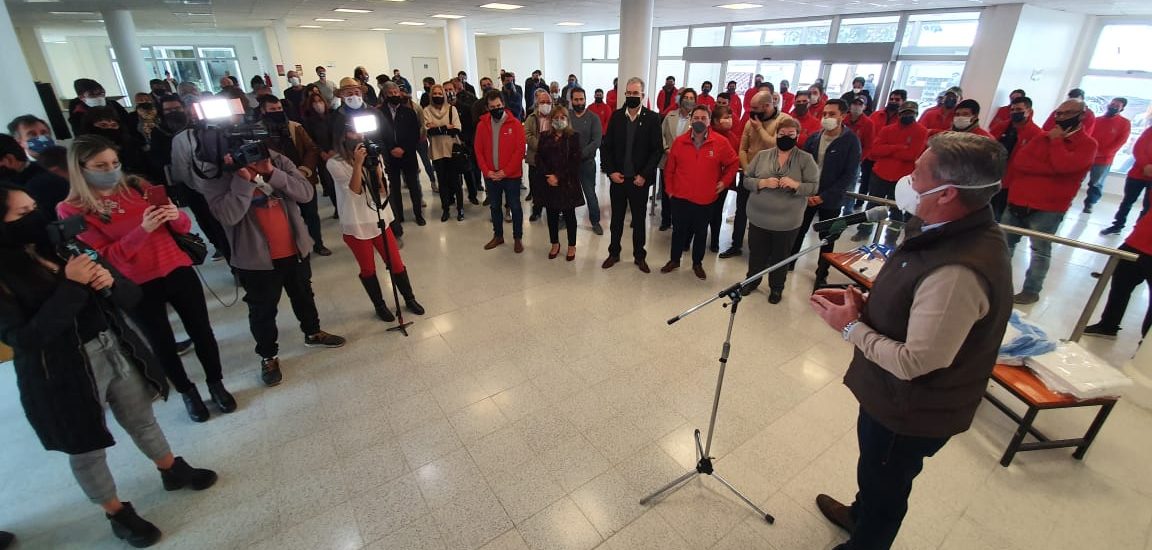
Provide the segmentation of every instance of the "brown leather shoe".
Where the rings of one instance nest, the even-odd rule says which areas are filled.
[[[825,494],[819,494],[816,498],[816,504],[821,513],[831,522],[850,534],[854,531],[854,521],[851,514],[851,508],[843,504],[831,497]]]
[[[693,264],[692,269],[694,273],[699,279],[704,280],[707,278],[706,274],[701,264]]]
[[[602,269],[608,269],[612,267],[619,262],[619,258],[615,256],[610,256],[606,258],[602,264]]]
[[[679,268],[681,263],[673,261],[669,261],[660,269],[661,273],[669,273]]]
[[[648,265],[645,260],[641,259],[639,260],[635,260],[635,264],[641,272],[646,273],[650,273],[651,271]]]
[[[518,254],[523,252],[524,251],[524,247],[522,243],[522,240],[518,239],[514,239],[514,252]]]
[[[490,250],[496,247],[502,245],[506,241],[501,237],[495,237],[484,246],[484,250]]]

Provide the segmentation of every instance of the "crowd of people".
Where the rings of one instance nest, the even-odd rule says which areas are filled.
[[[262,76],[253,78],[247,93],[228,75],[215,95],[169,78],[150,81],[150,91],[132,95],[133,111],[108,98],[96,80],[78,79],[67,116],[75,137],[66,148],[55,143],[48,123],[30,115],[16,118],[0,138],[0,175],[4,217],[0,245],[7,266],[0,276],[0,338],[14,348],[24,407],[45,448],[69,453],[73,471],[88,497],[105,508],[116,536],[142,547],[156,541],[160,532],[118,497],[102,451],[113,443],[102,421],[105,401],[142,451],[158,465],[166,488],[208,488],[216,475],[173,456],[151,414],[150,397],[176,388],[192,421],[205,422],[212,414],[179,358],[193,349],[203,369],[210,403],[222,414],[238,409],[224,385],[219,349],[187,242],[194,220],[213,247],[213,259],[227,261],[242,287],[263,384],[271,387],[283,381],[276,321],[281,294],[286,292],[307,347],[340,348],[346,339],[322,330],[311,283],[311,257],[333,254],[323,241],[318,201],[327,195],[377,318],[395,322],[376,272],[374,250],[384,261],[393,287],[410,313],[424,315],[402,256],[404,222],[426,225],[422,171],[439,199],[441,223],[464,220],[468,206],[487,207],[493,231],[485,251],[505,245],[505,225],[511,225],[514,254],[523,253],[525,200],[530,223],[545,217],[549,236],[548,259],[577,257],[578,208],[585,205],[591,231],[603,235],[597,184],[602,173],[609,179],[609,244],[603,270],[620,263],[626,218],[631,215],[633,264],[648,274],[646,206],[656,196],[662,208],[658,231],[671,231],[669,256],[660,273],[675,272],[689,250],[693,275],[706,280],[705,256],[741,257],[747,236],[749,276],[798,253],[814,220],[827,220],[864,207],[848,191],[896,200],[883,240],[893,245],[925,197],[961,185],[975,190],[970,173],[947,174],[934,188],[917,191],[917,161],[937,136],[967,134],[1003,147],[1006,168],[989,198],[996,221],[1054,234],[1087,176],[1086,213],[1098,203],[1106,170],[1129,134],[1123,98],[1115,98],[1101,117],[1086,107],[1082,90],[1073,90],[1042,126],[1033,121],[1032,99],[1018,89],[983,130],[980,105],[952,86],[924,111],[899,88],[880,105],[868,80],[858,76],[841,98],[828,97],[822,80],[793,92],[786,80],[774,85],[757,75],[742,96],[735,80],[714,96],[712,82],[679,89],[669,76],[653,101],[640,77],[589,93],[572,74],[563,88],[535,71],[522,87],[510,71],[472,85],[463,71],[444,83],[424,77],[421,95],[398,70],[374,78],[362,67],[335,82],[318,66],[315,81],[304,85],[303,75],[290,71],[281,97]],[[240,106],[229,122],[261,121],[267,157],[240,166],[229,156],[208,159],[201,153],[213,147],[195,105],[215,96]],[[1118,271],[1104,319],[1087,333],[1114,336],[1128,296],[1141,281],[1152,280],[1152,226],[1141,222],[1125,247],[1141,254],[1142,261]],[[1137,143],[1121,209],[1106,235],[1121,231],[1131,207],[1152,180],[1152,138],[1147,130]],[[1017,305],[1037,302],[1050,264],[1051,242],[1032,240],[1032,258]],[[70,255],[59,247],[60,220],[85,222]],[[768,276],[768,302],[780,303],[793,264]],[[730,246],[720,251],[724,206],[730,191],[736,194]],[[166,307],[176,312],[190,340],[177,342]],[[829,264],[818,261],[814,290],[826,286]],[[873,227],[863,223],[851,240],[870,240]],[[1009,255],[1021,238],[1009,236]]]

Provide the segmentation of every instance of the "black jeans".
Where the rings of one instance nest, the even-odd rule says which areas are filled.
[[[326,162],[321,161],[317,166],[317,174],[318,174],[322,190],[324,195],[330,198],[334,210],[338,215],[334,180],[328,171],[326,166]]]
[[[1000,222],[1008,205],[1008,190],[1001,188],[996,195],[994,195],[990,202],[994,215],[995,221]]]
[[[577,224],[576,220],[575,209],[571,208],[567,209],[558,209],[548,208],[546,214],[550,240],[551,244],[559,244],[559,216],[564,215],[568,246],[576,246]]]
[[[468,149],[472,156],[470,159],[470,165],[468,170],[464,172],[463,176],[470,200],[478,200],[478,193],[483,187],[480,171],[477,165],[472,144],[467,144]]]
[[[609,186],[611,206],[610,238],[609,256],[619,258],[622,249],[621,242],[624,229],[624,222],[626,214],[630,211],[632,222],[632,235],[633,255],[635,260],[644,260],[646,256],[645,244],[646,240],[646,215],[645,211],[650,185],[638,186],[634,184],[634,178],[625,177],[625,182],[617,184],[612,181]]]
[[[1124,195],[1115,215],[1113,225],[1120,227],[1124,227],[1129,213],[1132,207],[1140,197],[1141,193],[1144,193],[1143,208],[1140,215],[1141,218],[1149,211],[1152,198],[1145,190],[1148,189],[1152,182],[1129,177],[1125,180]]]
[[[742,183],[743,179],[743,175],[741,174],[741,184],[736,188],[737,200],[733,223],[732,240],[731,248],[742,249],[748,223],[747,216],[747,205],[751,192],[744,188]]]
[[[668,227],[674,224],[673,211],[669,195],[667,194],[665,182],[665,171],[661,168],[659,176],[659,193],[661,209],[661,220],[660,227]]]
[[[1110,291],[1099,323],[1107,328],[1115,330],[1119,328],[1129,302],[1132,292],[1141,284],[1146,282],[1152,285],[1152,256],[1142,253],[1125,243],[1118,248],[1138,254],[1138,259],[1134,262],[1120,261],[1113,274],[1110,283]],[[1142,325],[1142,335],[1146,335],[1152,323],[1152,295],[1150,295],[1150,303]]]
[[[825,204],[814,207],[808,207],[805,212],[803,220],[792,245],[790,254],[797,254],[802,247],[806,236],[813,221],[817,217],[822,221],[839,217],[840,208],[824,208]],[[826,279],[831,265],[820,256],[817,266],[816,279]],[[835,238],[823,246],[819,249],[821,254],[834,251]],[[822,240],[830,235],[826,232],[820,232],[819,236]],[[793,261],[789,269],[794,269],[795,261]]]
[[[725,191],[719,194],[711,206],[710,219],[708,224],[710,236],[710,248],[715,249],[719,247],[720,239],[720,233],[723,221],[723,212],[726,198],[728,193]]]
[[[895,199],[895,187],[897,182],[883,179],[875,175],[872,175],[869,182],[871,196],[882,198]],[[889,207],[889,227],[892,232],[902,226],[901,222],[905,221],[904,213],[898,208],[894,207]],[[870,234],[875,224],[871,223],[863,223],[858,226],[858,234]],[[869,202],[867,208],[871,208],[879,205]]]
[[[748,239],[749,249],[747,278],[783,260],[789,256],[793,244],[797,239],[798,228],[786,231],[775,231],[760,228],[753,224],[748,228]],[[767,276],[770,289],[774,291],[783,291],[787,278],[788,269],[785,267],[772,272]],[[752,289],[758,288],[762,280],[758,280],[748,286]]]
[[[195,190],[181,184],[184,188],[182,195],[201,229],[214,248],[224,256],[226,260],[230,260],[231,254],[231,249],[222,225],[213,215],[204,196]]]
[[[302,217],[307,227],[308,232],[317,247],[323,246],[323,238],[321,228],[321,222],[318,211],[318,205],[319,193],[314,193],[313,199],[305,203],[298,203]]]
[[[691,244],[693,265],[702,264],[707,248],[707,237],[708,225],[712,204],[700,205],[684,199],[673,197],[669,199],[672,207],[673,225],[673,232],[671,246],[670,260],[679,263],[684,250]]]
[[[293,311],[305,336],[320,332],[320,322],[311,285],[311,270],[308,258],[290,257],[273,261],[273,269],[256,271],[236,269],[237,274],[245,291],[244,301],[248,304],[250,329],[256,342],[255,352],[263,358],[272,358],[278,355],[278,332],[276,320],[282,290],[288,294]]]
[[[128,313],[144,335],[174,388],[183,393],[193,388],[177,352],[175,337],[169,320],[167,306],[171,305],[179,317],[187,333],[195,345],[195,352],[204,370],[207,383],[222,380],[222,369],[218,344],[213,332],[201,283],[192,267],[180,267],[163,277],[141,284],[142,297],[137,306]]]
[[[872,168],[876,162],[872,160],[863,160],[861,164],[859,184],[857,192],[862,195],[868,195],[870,190],[870,183],[872,176]],[[864,201],[857,199],[854,204],[858,208],[862,206]]]
[[[529,166],[528,179],[529,192],[532,196],[532,204],[530,210],[530,215],[535,216],[539,216],[543,211],[543,207],[540,202],[540,191],[546,186],[545,175],[542,171],[535,166]]]
[[[922,470],[924,459],[935,455],[950,438],[913,437],[894,433],[871,417],[861,408],[858,420],[857,431],[860,454],[857,469],[858,492],[850,510],[856,526],[847,545],[852,550],[889,549],[897,535],[908,508],[908,500],[914,480]]]
[[[452,165],[452,159],[449,157],[433,160],[433,166],[435,170],[442,210],[446,212],[450,210],[451,203],[454,200],[459,212],[463,210],[463,194],[461,183],[460,176]]]
[[[397,222],[404,222],[404,209],[402,199],[402,184],[408,188],[414,216],[418,219],[422,217],[422,191],[419,180],[419,168],[414,165],[408,168],[402,168],[398,166],[389,165],[386,171],[389,185],[389,200]]]

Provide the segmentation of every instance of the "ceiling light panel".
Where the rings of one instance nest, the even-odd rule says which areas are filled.
[[[444,14],[435,14],[430,17],[442,19],[461,19],[466,17],[462,15]]]
[[[522,8],[524,7],[520,5],[501,3],[490,3],[479,6],[483,8],[499,10],[513,10]]]
[[[337,12],[345,13],[362,14],[371,13],[374,11],[369,9],[345,8],[337,8],[332,11]]]
[[[763,7],[761,4],[749,3],[730,3],[732,4],[727,4],[715,6],[715,7],[719,8],[735,10],[742,10]]]

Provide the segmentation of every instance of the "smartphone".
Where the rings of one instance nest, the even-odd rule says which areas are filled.
[[[146,198],[148,203],[153,206],[164,206],[169,204],[169,198],[165,187],[157,185],[149,188],[146,193]]]

